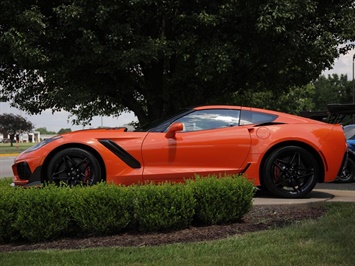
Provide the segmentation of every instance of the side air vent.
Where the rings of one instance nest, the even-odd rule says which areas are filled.
[[[110,140],[99,140],[99,142],[112,152],[129,166],[132,168],[140,168],[141,166],[140,162],[138,161],[121,147],[117,144],[114,142]]]

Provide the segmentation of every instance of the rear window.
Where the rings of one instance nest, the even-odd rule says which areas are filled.
[[[276,115],[259,112],[243,110],[241,112],[241,118],[240,125],[258,124],[265,123],[273,122],[278,116]]]

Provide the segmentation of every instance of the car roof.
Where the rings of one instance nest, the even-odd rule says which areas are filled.
[[[199,106],[192,109],[196,110],[200,110],[215,109],[224,109],[239,110],[243,110],[254,111],[259,112],[272,114],[279,115],[287,115],[294,116],[294,115],[282,112],[266,109],[259,108],[253,107],[243,106],[225,105],[206,105],[202,106]]]

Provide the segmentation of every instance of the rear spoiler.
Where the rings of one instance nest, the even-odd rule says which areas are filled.
[[[355,115],[355,103],[350,103],[348,104],[328,104],[327,107],[328,111],[306,111],[300,112],[301,116],[324,122],[330,123],[332,124],[341,123],[345,117],[351,115]]]

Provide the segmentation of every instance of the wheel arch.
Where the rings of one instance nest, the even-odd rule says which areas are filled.
[[[57,153],[65,149],[70,148],[80,148],[85,150],[93,154],[98,161],[100,165],[101,169],[101,174],[102,180],[106,181],[106,168],[103,160],[101,156],[96,150],[89,146],[83,144],[77,143],[72,143],[68,144],[65,144],[58,147],[52,150],[46,157],[43,163],[42,168],[41,180],[42,182],[46,180],[47,180],[47,176],[48,166],[51,160],[55,155]]]
[[[319,177],[318,182],[324,182],[324,176],[325,172],[323,160],[320,154],[311,146],[306,143],[298,141],[285,141],[287,142],[282,142],[277,144],[273,146],[265,153],[263,157],[260,165],[259,172],[260,182],[262,187],[265,187],[264,180],[264,176],[262,172],[262,168],[270,154],[271,154],[276,150],[283,147],[292,146],[297,146],[302,148],[306,150],[312,154],[316,160],[321,172],[320,179]]]

